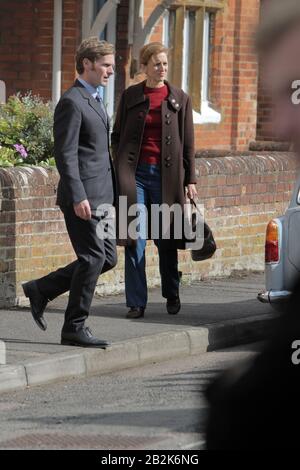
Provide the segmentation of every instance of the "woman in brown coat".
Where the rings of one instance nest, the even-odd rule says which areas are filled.
[[[186,201],[186,196],[193,199],[197,193],[195,185],[194,136],[191,101],[188,95],[165,80],[168,68],[168,50],[160,43],[155,42],[144,46],[140,52],[140,62],[142,70],[146,76],[146,80],[130,87],[123,92],[120,102],[112,135],[112,148],[116,171],[119,200],[118,227],[119,242],[125,246],[125,281],[126,303],[130,309],[126,318],[136,318],[143,317],[147,302],[147,284],[145,270],[145,250],[149,221],[147,209],[163,204],[169,207],[175,204],[182,209]],[[175,217],[171,214],[169,228],[173,234],[172,240],[163,239],[160,226],[160,235],[152,236],[158,249],[163,298],[167,298],[167,312],[175,315],[180,309],[178,260],[177,248],[183,248],[183,238],[174,237]],[[134,219],[138,224],[138,237],[131,236],[130,228]],[[129,209],[136,203],[135,217]],[[120,196],[127,196],[126,205],[121,201]],[[151,216],[151,234],[155,222]]]

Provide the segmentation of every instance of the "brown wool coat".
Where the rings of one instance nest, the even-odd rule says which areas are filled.
[[[191,98],[180,89],[165,81],[169,89],[169,96],[162,104],[162,121],[161,164],[162,186],[162,202],[171,205],[178,202],[182,207],[185,202],[185,186],[191,183],[196,183],[195,168],[194,133]],[[118,196],[127,196],[128,206],[136,203],[136,194],[135,173],[138,162],[143,136],[146,116],[149,110],[149,99],[143,94],[144,82],[128,87],[123,93],[119,105],[112,134],[112,154],[116,172]],[[176,241],[175,246],[179,248],[184,248],[182,241]],[[124,241],[119,244],[128,244]],[[127,223],[131,221],[128,216]]]

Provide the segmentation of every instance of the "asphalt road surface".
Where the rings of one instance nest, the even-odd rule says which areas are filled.
[[[105,375],[66,381],[62,383],[42,386],[0,396],[0,449],[104,449],[109,450],[158,449],[201,449],[205,447],[204,433],[207,408],[204,392],[208,383],[220,370],[237,361],[249,359],[258,351],[260,344],[253,344],[205,354]]]

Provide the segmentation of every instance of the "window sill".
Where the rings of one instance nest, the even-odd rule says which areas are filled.
[[[197,112],[198,111],[193,110],[193,120],[194,124],[198,124],[215,123],[217,124],[221,122],[221,114],[216,111],[210,107],[208,102],[206,101],[207,102],[202,102],[201,109],[201,113]]]

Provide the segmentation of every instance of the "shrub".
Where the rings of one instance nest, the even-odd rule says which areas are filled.
[[[44,166],[55,165],[53,145],[53,111],[51,103],[44,103],[40,98],[29,93],[23,96],[19,94],[10,97],[7,103],[0,107],[0,166],[31,165],[40,165]]]

